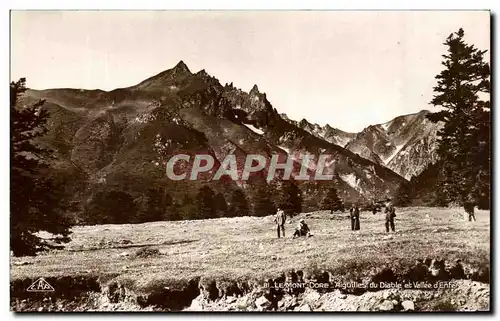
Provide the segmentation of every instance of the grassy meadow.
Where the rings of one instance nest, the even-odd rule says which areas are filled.
[[[153,282],[157,279],[184,279],[198,276],[217,277],[263,279],[291,269],[326,269],[333,272],[342,273],[374,268],[385,265],[398,267],[414,263],[416,259],[437,258],[452,260],[459,258],[465,262],[477,265],[489,264],[490,242],[490,211],[476,211],[477,222],[464,221],[463,210],[456,208],[407,208],[398,210],[396,220],[396,233],[385,233],[384,213],[361,212],[361,231],[351,231],[348,213],[338,213],[320,212],[304,213],[289,219],[286,225],[286,238],[277,239],[273,216],[225,218],[194,221],[157,222],[138,224],[83,226],[73,228],[72,240],[64,249],[45,253],[35,257],[11,258],[11,278],[72,276],[77,275],[118,275],[140,282]],[[314,236],[306,238],[291,239],[294,229],[299,218],[305,218]]]

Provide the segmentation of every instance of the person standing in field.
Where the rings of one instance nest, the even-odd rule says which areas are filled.
[[[372,206],[372,213],[375,214],[376,214],[378,210],[378,206],[379,206],[373,199]]]
[[[357,205],[353,204],[350,210],[351,225],[351,229],[354,231],[355,230],[359,230],[360,228],[359,213],[359,209]]]
[[[285,229],[286,215],[283,210],[282,211],[279,207],[277,210],[277,215],[276,213],[274,221],[277,225],[277,235],[279,239],[280,237],[280,228],[281,230],[283,237],[285,237]]]
[[[473,220],[476,221],[474,210],[475,208],[474,200],[473,202],[472,198],[468,198],[464,203],[464,205],[463,206],[465,211],[468,215],[468,220],[471,221]]]
[[[389,227],[391,228],[392,232],[395,232],[395,228],[394,219],[396,216],[395,209],[392,203],[390,202],[389,202],[386,207],[385,210],[386,217],[385,218],[385,224],[387,234],[389,231]]]

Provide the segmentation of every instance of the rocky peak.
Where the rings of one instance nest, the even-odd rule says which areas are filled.
[[[310,123],[304,118],[301,120],[300,120],[298,124],[299,124],[299,127],[303,128],[310,125]]]
[[[192,75],[189,69],[182,60],[176,65],[171,69],[166,70],[143,81],[134,87],[137,89],[146,90],[160,90],[163,88],[173,85],[175,85],[181,80]]]
[[[250,95],[254,94],[258,94],[260,93],[257,85],[255,83],[254,86],[252,88],[249,93]]]
[[[281,113],[280,115],[283,120],[289,121],[290,119],[287,115],[286,113]]]
[[[203,69],[199,71],[195,74],[197,75],[204,76],[209,76],[209,74],[205,71],[207,70]]]
[[[185,63],[182,60],[177,63],[177,65],[171,70],[174,71],[176,73],[187,73],[191,74],[191,73],[189,69]],[[202,71],[204,71],[203,69]]]

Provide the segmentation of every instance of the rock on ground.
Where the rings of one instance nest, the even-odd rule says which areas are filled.
[[[259,310],[264,310],[268,309],[271,305],[271,303],[268,299],[263,296],[260,297],[256,299],[255,304]]]
[[[383,304],[380,304],[379,309],[381,311],[390,311],[394,309],[394,305],[392,301],[386,300],[381,303]]]
[[[402,302],[401,305],[403,309],[403,310],[407,311],[410,310],[414,310],[415,308],[413,301],[407,300],[406,300]]]
[[[442,311],[448,308],[460,311],[484,311],[489,309],[489,301],[490,293],[489,284],[467,280],[454,281],[454,287],[435,290],[408,290],[402,289],[398,290],[392,289],[365,293],[360,295],[344,294],[337,290],[331,292],[321,293],[312,289],[308,289],[303,294],[297,295],[285,294],[276,305],[278,311],[400,311]],[[206,301],[199,297],[194,300],[189,310],[194,311],[228,311],[232,310],[243,311],[263,311],[271,309],[273,303],[258,291],[245,294],[235,300],[231,297],[221,299],[214,301]]]

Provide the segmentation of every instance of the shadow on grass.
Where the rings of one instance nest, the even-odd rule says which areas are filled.
[[[186,244],[196,242],[200,240],[198,239],[194,239],[196,240],[191,240],[169,241],[165,241],[161,243],[153,243],[131,244],[121,245],[106,247],[98,247],[85,249],[81,249],[67,250],[70,252],[79,252],[96,251],[114,249],[122,249],[135,248],[152,247],[156,246],[169,245]]]

